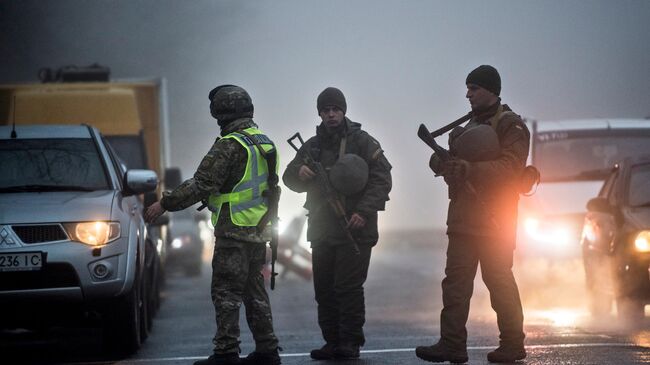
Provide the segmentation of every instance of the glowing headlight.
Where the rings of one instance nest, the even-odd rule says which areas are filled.
[[[571,239],[571,230],[567,227],[556,223],[550,224],[547,222],[541,221],[536,218],[528,217],[524,222],[524,228],[528,236],[537,242],[560,247],[564,247],[570,243]]]
[[[116,222],[105,222],[97,221],[93,222],[69,223],[64,225],[68,234],[72,240],[93,246],[100,246],[108,243],[116,239],[120,236],[120,225]]]
[[[650,252],[650,231],[642,231],[636,236],[635,241],[635,249],[639,252]]]
[[[180,249],[183,245],[183,243],[181,239],[179,238],[174,238],[171,244],[172,248],[176,249]]]

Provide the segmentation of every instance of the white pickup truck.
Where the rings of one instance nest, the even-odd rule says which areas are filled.
[[[103,326],[105,346],[113,353],[128,354],[138,349],[151,327],[157,293],[157,250],[149,239],[143,218],[140,194],[155,190],[158,182],[155,172],[150,170],[128,170],[96,128],[84,125],[0,126],[0,240],[0,318],[0,328],[26,328],[54,324],[70,325],[78,320],[86,322],[91,319]]]

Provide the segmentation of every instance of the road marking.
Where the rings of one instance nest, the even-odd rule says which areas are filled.
[[[188,356],[186,357],[175,357],[144,359],[136,359],[124,360],[116,362],[112,361],[108,362],[103,361],[93,362],[74,363],[77,365],[91,365],[112,364],[114,365],[140,363],[153,363],[177,361],[205,360],[206,356]],[[534,345],[525,345],[526,349],[541,349],[564,348],[595,347],[645,347],[634,343],[584,343],[562,344]],[[416,348],[394,348],[392,349],[387,349],[365,350],[359,351],[363,354],[390,353],[409,352],[414,352]],[[468,346],[466,350],[490,350],[495,348],[495,346]],[[282,357],[308,357],[310,353],[289,353],[279,355]]]

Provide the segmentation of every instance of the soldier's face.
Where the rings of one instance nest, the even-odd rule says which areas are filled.
[[[472,110],[481,110],[486,109],[494,104],[498,99],[496,95],[489,91],[475,84],[467,83],[467,89],[466,98],[469,100]]]
[[[319,114],[324,124],[328,128],[335,128],[339,126],[343,121],[345,115],[341,109],[335,106],[327,106],[322,109]]]

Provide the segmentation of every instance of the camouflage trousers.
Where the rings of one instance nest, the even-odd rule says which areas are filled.
[[[242,301],[245,306],[247,323],[256,343],[256,351],[263,352],[274,351],[278,346],[278,341],[274,333],[269,298],[265,289],[263,276],[261,272],[266,259],[266,245],[261,243],[251,243],[222,237],[218,237],[215,242],[215,248],[212,263],[212,275],[211,294],[216,314],[217,332],[213,340],[215,353],[224,353],[239,352],[240,337],[239,316]]]

